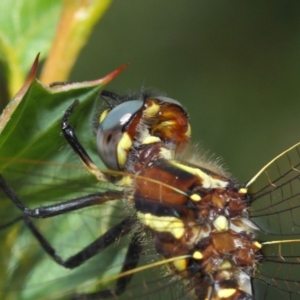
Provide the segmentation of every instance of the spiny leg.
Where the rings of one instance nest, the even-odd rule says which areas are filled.
[[[66,268],[72,269],[78,267],[86,261],[99,253],[117,240],[121,238],[127,234],[131,230],[133,219],[130,217],[125,218],[123,221],[115,225],[105,233],[98,238],[83,249],[77,253],[64,260],[58,255],[57,255],[55,250],[46,239],[39,231],[36,227],[32,222],[28,216],[24,215],[23,218],[25,224],[31,231],[42,247],[53,260],[60,265]]]
[[[131,280],[134,273],[124,276],[120,276],[117,280],[115,289],[110,289],[102,290],[97,292],[86,294],[79,294],[72,297],[72,300],[91,300],[111,298],[118,296],[125,292],[127,287]],[[142,250],[142,245],[138,233],[135,233],[131,239],[131,241],[128,247],[126,255],[120,274],[124,272],[129,271],[135,269],[138,264]]]
[[[55,250],[46,239],[39,231],[33,223],[30,218],[48,218],[85,207],[103,203],[120,197],[122,192],[112,191],[101,194],[94,194],[61,203],[55,205],[51,205],[34,209],[30,209],[24,206],[12,189],[8,185],[0,174],[0,186],[7,195],[18,208],[23,211],[23,215],[0,227],[5,228],[22,219],[26,225],[30,230],[45,251],[55,262],[64,267],[72,269],[78,267],[86,261],[99,253],[107,247],[130,232],[132,225],[136,221],[134,217],[128,217],[123,220],[76,254],[64,260],[57,254]],[[123,293],[128,285],[133,275],[131,274],[119,278],[116,283],[116,288],[113,290],[104,290],[90,294],[75,295],[73,299],[102,299],[114,297]],[[142,248],[141,243],[138,237],[138,234],[134,234],[128,248],[121,272],[125,272],[133,269],[137,266]],[[104,197],[101,200],[101,195]]]
[[[0,186],[5,193],[12,202],[26,215],[30,217],[37,218],[47,218],[63,214],[69,212],[77,210],[83,208],[96,205],[100,205],[106,202],[120,199],[123,197],[123,193],[120,191],[115,191],[111,190],[101,193],[91,194],[62,202],[52,205],[44,206],[31,209],[25,206],[20,200],[16,194],[9,186],[6,182],[2,175],[0,173]]]
[[[79,141],[76,135],[74,130],[70,125],[68,122],[69,117],[70,117],[74,110],[79,104],[79,100],[75,100],[72,105],[68,108],[63,116],[63,118],[61,124],[61,128],[64,136],[67,141],[74,151],[79,157],[84,165],[90,173],[94,175],[98,180],[103,181],[108,181],[106,177],[97,167],[87,153]]]
[[[26,225],[31,231],[45,251],[59,264],[67,268],[75,268],[113,243],[117,239],[127,234],[131,229],[132,224],[134,221],[134,217],[128,217],[108,231],[82,250],[65,260],[62,260],[60,256],[57,255],[55,250],[46,239],[39,231],[33,223],[30,218],[47,218],[59,215],[68,212],[77,210],[82,208],[99,204],[112,200],[120,199],[123,193],[116,191],[108,191],[104,193],[94,194],[75,199],[52,205],[31,209],[27,208],[19,199],[15,193],[7,184],[3,177],[0,174],[0,186],[2,189],[12,201],[24,214],[7,223],[0,227],[5,228],[14,223],[22,219]]]

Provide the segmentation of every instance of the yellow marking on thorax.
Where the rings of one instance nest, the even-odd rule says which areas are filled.
[[[131,138],[127,132],[124,132],[117,146],[117,153],[118,163],[121,168],[124,167],[127,161],[128,157],[128,152],[132,145],[132,141]]]
[[[133,179],[129,176],[124,176],[118,183],[117,185],[123,187],[129,187],[133,185]]]
[[[200,178],[202,182],[202,186],[205,188],[224,188],[229,184],[227,183],[229,182],[218,179],[215,179],[210,176],[204,172],[199,169],[200,168],[195,168],[181,164],[175,161],[170,161],[171,164],[179,168]]]
[[[152,230],[160,232],[168,232],[173,235],[176,239],[180,239],[184,234],[185,231],[184,224],[181,220],[175,217],[169,216],[157,216],[153,215],[150,213],[145,213],[138,212],[137,215],[140,221],[144,224],[152,229]]]
[[[156,116],[160,109],[160,105],[159,105],[155,103],[151,102],[151,103],[144,111],[144,117],[147,119],[151,118],[155,116]]]
[[[160,138],[153,136],[150,136],[146,137],[146,138],[142,140],[142,144],[152,144],[157,143],[161,141]]]

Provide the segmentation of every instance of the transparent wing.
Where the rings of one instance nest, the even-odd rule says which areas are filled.
[[[249,210],[250,218],[259,228],[258,234],[259,238],[263,243],[262,251],[265,257],[263,262],[259,266],[256,273],[256,279],[254,280],[256,295],[264,295],[256,298],[259,299],[268,299],[277,298],[281,295],[280,299],[300,299],[300,190],[300,146],[297,144],[278,156],[268,164],[250,181],[249,188],[249,192],[252,198],[252,202]]]

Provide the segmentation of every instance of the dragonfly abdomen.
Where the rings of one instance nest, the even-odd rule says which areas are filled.
[[[142,167],[140,163],[136,162],[140,170],[135,169],[139,175],[135,178],[134,195],[134,200],[140,222],[152,230],[155,248],[157,252],[167,259],[186,255],[190,257],[173,261],[170,268],[174,273],[185,280],[187,287],[196,299],[203,299],[203,292],[207,299],[250,299],[252,294],[251,283],[250,279],[260,258],[260,244],[256,241],[251,227],[246,219],[247,211],[246,189],[241,188],[231,180],[219,175],[176,161],[159,158],[157,154],[153,154],[153,159],[148,159],[148,163]],[[146,146],[141,151],[148,151]],[[142,179],[148,177],[147,181]]]

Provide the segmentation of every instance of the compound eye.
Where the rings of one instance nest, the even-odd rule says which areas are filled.
[[[122,103],[115,107],[109,112],[105,112],[101,115],[99,127],[97,133],[97,147],[99,155],[102,160],[107,167],[114,170],[122,170],[127,162],[128,154],[132,144],[132,139],[126,131],[126,127],[131,121],[134,115],[142,108],[144,104],[142,100],[130,100]]]

